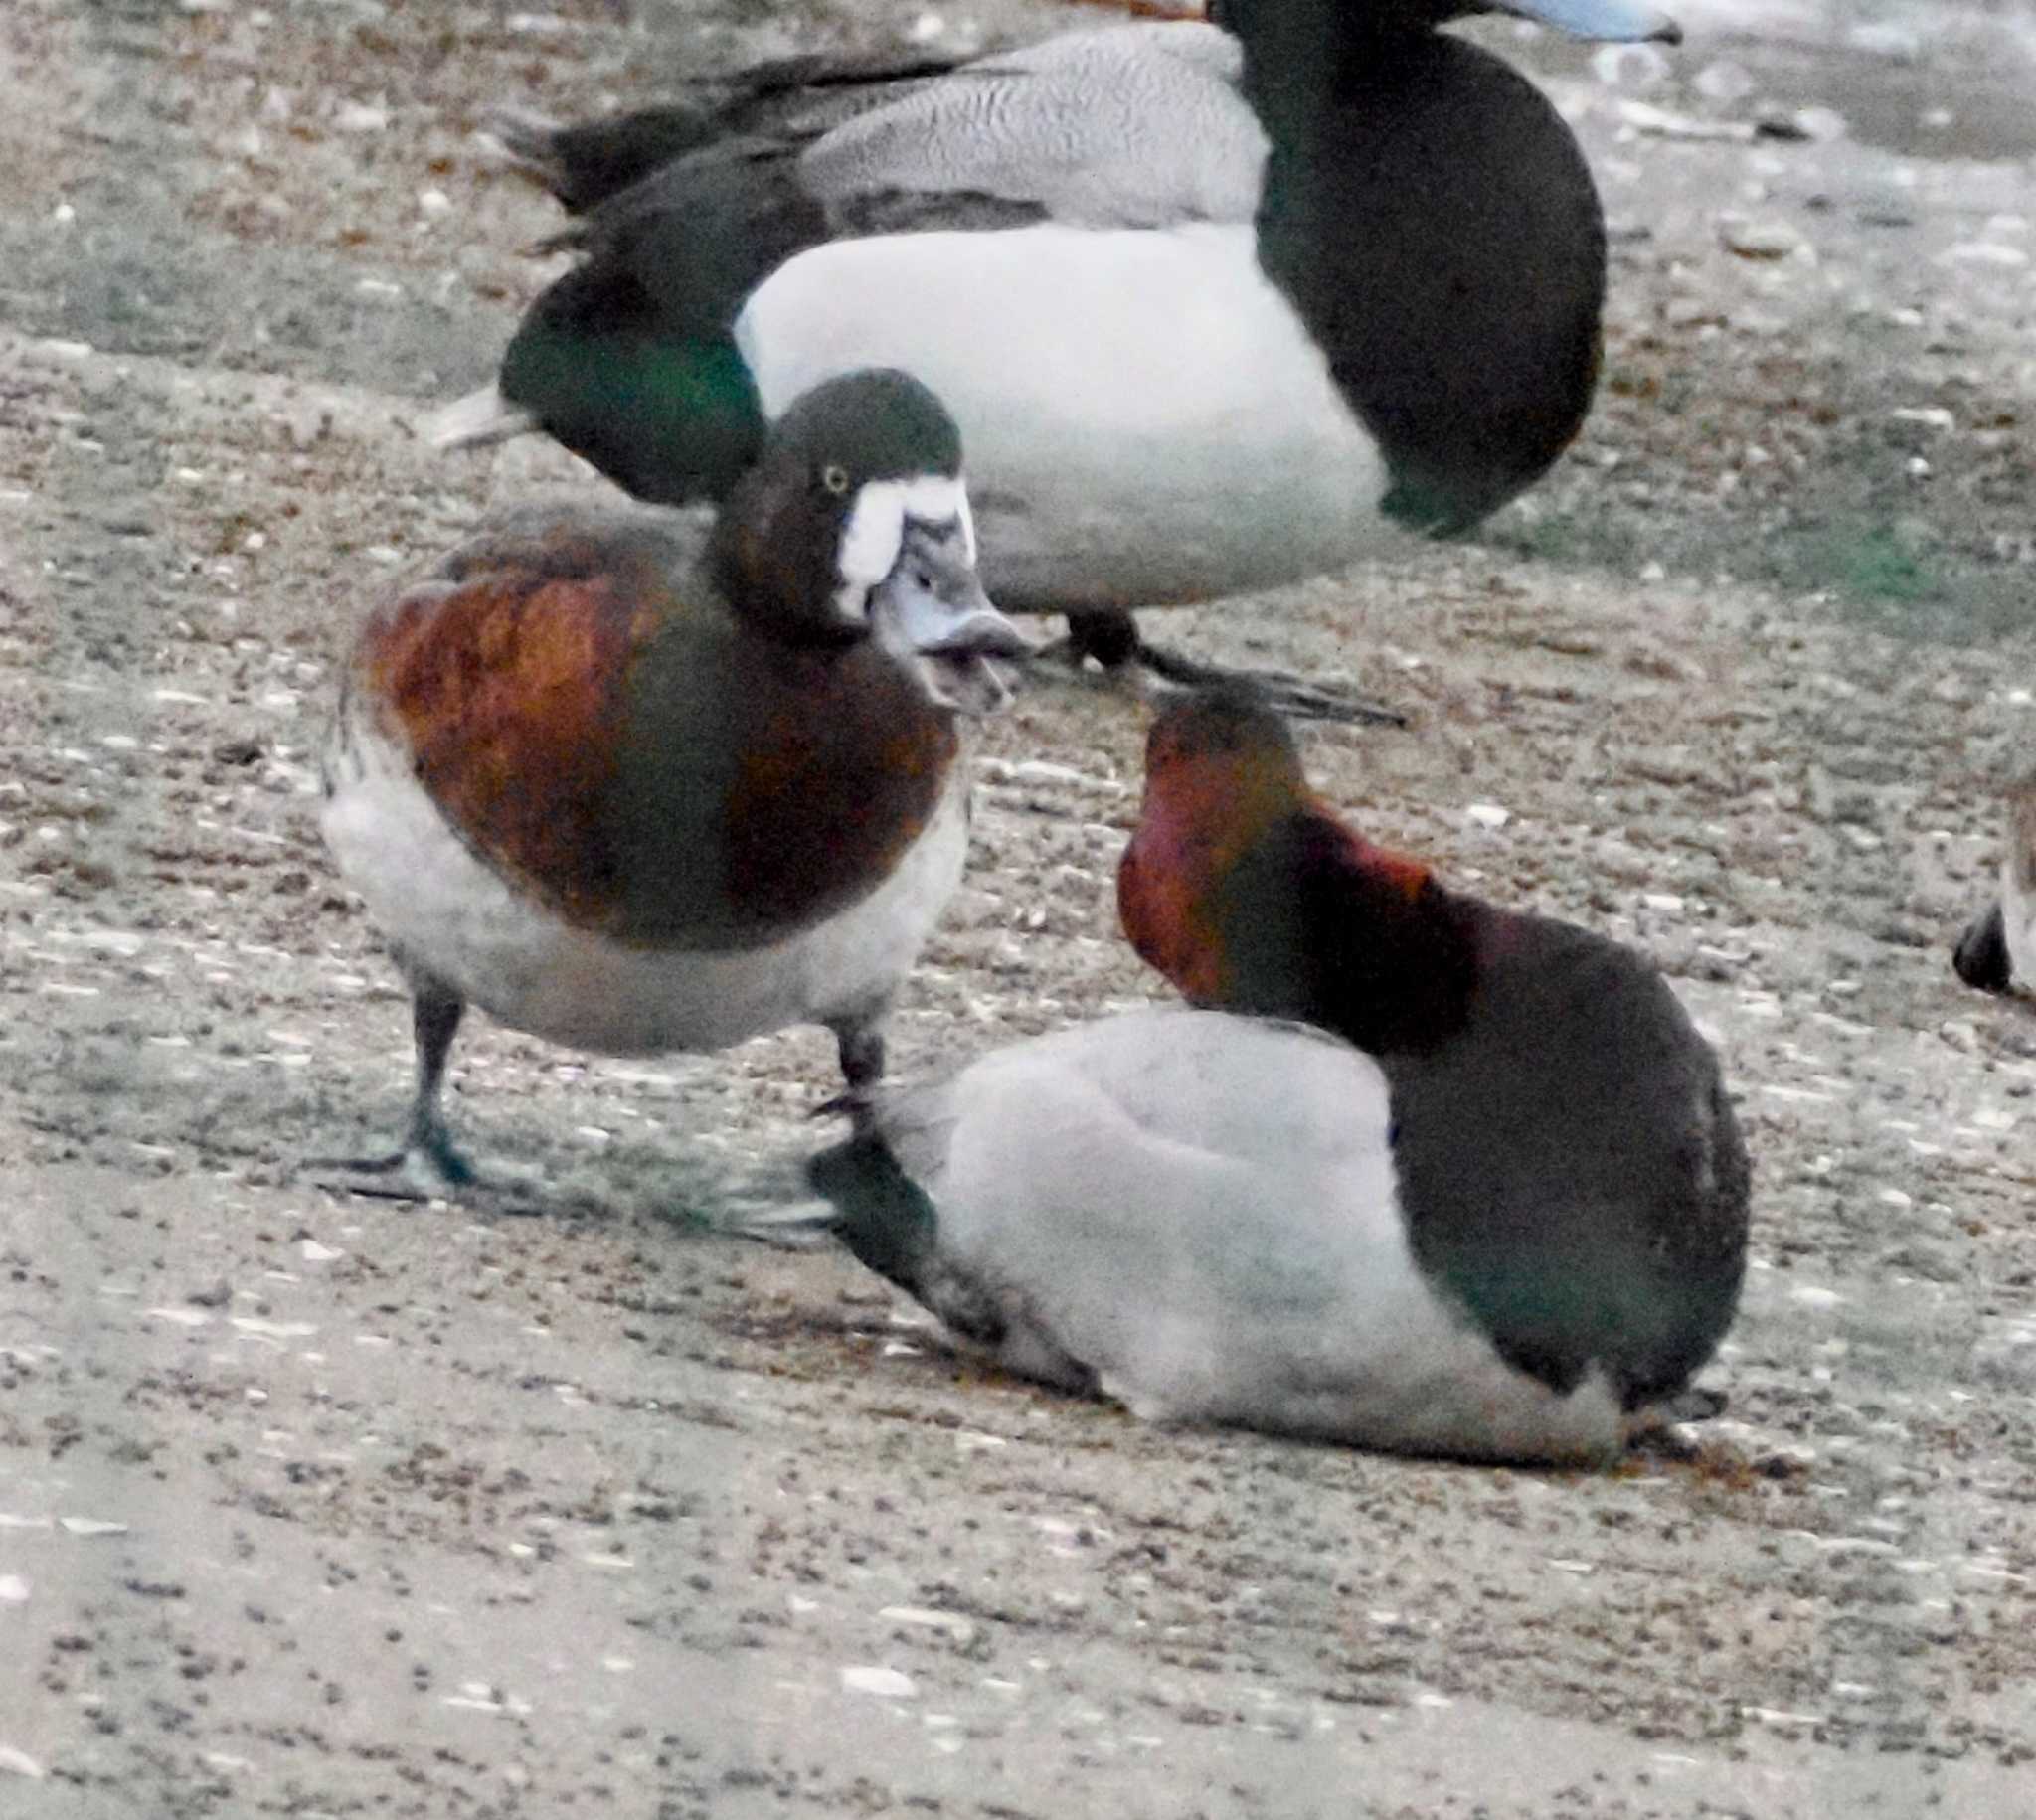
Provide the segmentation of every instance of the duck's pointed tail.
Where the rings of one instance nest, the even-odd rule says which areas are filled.
[[[559,171],[556,143],[562,130],[562,123],[542,113],[503,104],[485,109],[477,121],[479,133],[499,147],[509,163],[520,173],[557,194]]]
[[[809,1186],[832,1205],[831,1229],[865,1266],[915,1294],[934,1244],[937,1220],[933,1201],[905,1170],[885,1136],[866,1127],[810,1159],[805,1168]]]
[[[509,402],[494,383],[465,396],[426,417],[424,426],[425,437],[433,445],[442,449],[491,445],[539,429],[538,419],[528,411]]]

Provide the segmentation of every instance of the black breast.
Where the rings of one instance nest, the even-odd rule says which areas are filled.
[[[1318,104],[1276,111],[1260,232],[1262,264],[1298,307],[1347,400],[1382,445],[1394,478],[1386,510],[1418,529],[1464,530],[1538,479],[1577,433],[1597,380],[1606,261],[1603,216],[1589,170],[1570,131],[1538,89],[1501,61],[1457,39],[1428,34],[1372,48]]]

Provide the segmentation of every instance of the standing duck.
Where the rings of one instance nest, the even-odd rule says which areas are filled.
[[[1960,979],[1972,988],[1998,993],[2036,989],[2036,776],[2019,784],[2010,794],[1998,897],[1964,931],[1954,951],[1953,964]]]
[[[711,1050],[799,1022],[831,1027],[851,1090],[882,1075],[885,1022],[895,993],[961,875],[968,828],[963,719],[1004,699],[989,658],[1027,648],[981,590],[956,427],[935,397],[904,373],[870,371],[821,384],[778,416],[756,464],[730,489],[703,556],[676,515],[644,507],[534,509],[470,543],[368,618],[346,670],[326,766],[323,832],[339,866],[387,936],[413,992],[418,1085],[405,1144],[393,1155],[348,1165],[363,1184],[434,1191],[474,1180],[442,1122],[438,1099],[448,1050],[469,1002],[510,1027],[579,1049],[618,1055]]]
[[[511,119],[499,135],[581,218],[555,242],[585,255],[529,309],[495,385],[442,414],[440,439],[460,443],[540,427],[642,498],[674,502],[719,494],[790,398],[849,366],[900,366],[929,382],[957,415],[977,480],[989,584],[1006,607],[1068,613],[1076,650],[1193,682],[1212,673],[1141,643],[1127,609],[1203,601],[1320,574],[1373,551],[1391,524],[1440,535],[1469,528],[1542,475],[1581,427],[1596,384],[1607,260],[1602,208],[1575,137],[1536,87],[1492,54],[1436,29],[1452,18],[1502,9],[1587,38],[1674,38],[1672,24],[1628,0],[1218,0],[1220,23],[1141,23],[1084,31],[969,63],[843,67],[798,59],[702,91],[696,102],[570,129]],[[1331,712],[1335,699],[1287,680],[1285,699],[1307,712]]]
[[[809,1165],[848,1247],[1009,1368],[1072,1389],[1103,1389],[1142,1415],[1236,1423],[1421,1453],[1552,1461],[1605,1459],[1669,1411],[1731,1323],[1745,1267],[1748,1160],[1715,1058],[1657,972],[1632,950],[1570,924],[1493,907],[1443,886],[1421,862],[1371,846],[1311,795],[1282,723],[1236,693],[1187,699],[1153,726],[1142,818],[1120,868],[1120,910],[1131,942],[1192,1001],[1069,1029],[991,1055],[937,1084],[877,1092],[852,1137]]]

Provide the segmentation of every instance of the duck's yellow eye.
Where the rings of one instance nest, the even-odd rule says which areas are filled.
[[[828,492],[837,495],[846,494],[850,483],[847,469],[837,464],[829,464],[821,470],[821,480]]]

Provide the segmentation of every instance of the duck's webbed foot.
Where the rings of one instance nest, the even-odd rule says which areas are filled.
[[[534,1212],[534,1202],[518,1183],[482,1177],[452,1142],[439,1107],[446,1062],[465,1010],[465,1002],[452,988],[399,955],[413,994],[413,1032],[417,1063],[417,1084],[404,1141],[400,1148],[380,1156],[307,1158],[298,1167],[315,1184],[334,1192],[417,1203],[454,1199],[508,1213]]]
[[[844,1089],[815,1107],[810,1115],[816,1118],[844,1114],[859,1120],[869,1109],[873,1094],[883,1078],[887,1063],[886,1030],[889,1006],[883,1012],[866,1017],[844,1020],[830,1026],[835,1036]]]
[[[434,1116],[425,1121],[414,1118],[403,1147],[387,1153],[360,1157],[319,1157],[305,1159],[298,1167],[317,1185],[332,1191],[412,1202],[458,1198],[477,1189],[486,1194],[493,1186],[482,1179],[467,1158],[453,1145],[441,1122]]]

